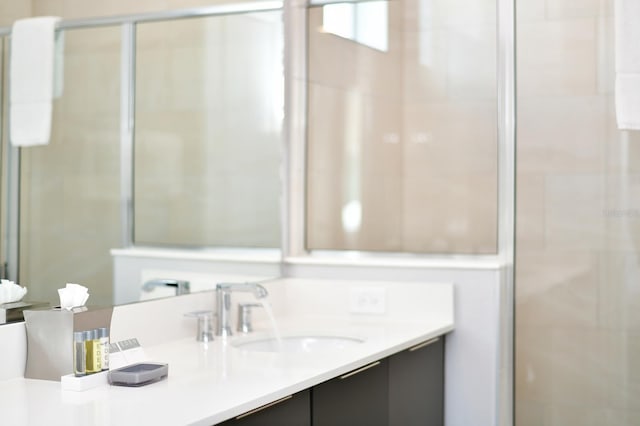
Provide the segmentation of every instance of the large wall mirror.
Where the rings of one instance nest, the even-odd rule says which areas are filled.
[[[19,193],[19,209],[5,203],[5,212],[16,212],[19,219],[17,281],[28,288],[29,300],[58,304],[57,289],[71,282],[88,286],[92,304],[113,304],[114,273],[111,249],[123,248],[123,203],[132,203],[132,226],[130,238],[134,246],[159,247],[186,250],[205,250],[214,248],[279,249],[283,102],[284,98],[282,11],[273,10],[137,22],[131,44],[125,38],[120,24],[61,29],[64,39],[62,93],[54,102],[52,135],[50,145],[16,150],[14,164],[20,167],[13,186]],[[127,162],[121,132],[123,85],[132,87],[134,128],[131,162]],[[131,82],[123,82],[122,66],[131,66]],[[130,185],[131,200],[123,199],[123,187]],[[133,64],[126,65],[126,48],[133,59]],[[9,146],[5,132],[3,146]]]
[[[21,150],[19,182],[19,281],[28,286],[31,298],[56,303],[56,290],[69,281],[88,285],[95,305],[136,299],[115,299],[112,249],[128,246],[121,236],[126,233],[132,245],[189,250],[220,248],[279,251],[283,233],[280,207],[284,186],[284,36],[282,8],[217,15],[147,19],[136,22],[130,35],[118,24],[64,30],[64,92],[55,102],[53,137],[49,146]],[[301,251],[306,253],[355,251],[433,255],[489,255],[497,253],[496,1],[393,0],[353,2],[303,6],[289,24],[305,29],[306,43],[294,42],[299,61],[307,65],[303,88],[307,103],[295,104],[307,133],[287,143],[306,146],[306,158],[294,167],[304,170],[304,181],[294,184],[304,211]],[[131,116],[134,120],[129,161],[123,161],[122,125],[123,89],[129,87]],[[123,223],[123,202],[131,211],[130,222]],[[123,199],[123,187],[130,191],[130,200]]]

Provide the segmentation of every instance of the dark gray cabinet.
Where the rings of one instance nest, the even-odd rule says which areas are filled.
[[[310,390],[305,390],[288,397],[274,402],[224,422],[220,425],[229,426],[311,426],[310,409]]]
[[[389,395],[389,426],[442,426],[444,422],[444,338],[438,338],[415,346],[409,349],[389,357],[388,391]]]
[[[386,426],[388,415],[388,390],[387,386],[388,374],[387,365],[389,360],[383,359],[324,383],[318,385],[312,388],[312,426]]]
[[[439,337],[423,343],[298,393],[222,423],[222,425],[249,426],[444,426],[444,337]]]

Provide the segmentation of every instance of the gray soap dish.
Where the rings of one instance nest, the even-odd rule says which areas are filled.
[[[112,370],[109,373],[108,380],[111,385],[125,386],[129,386],[133,387],[146,385],[163,379],[168,376],[168,364],[162,363],[148,363],[139,363]]]

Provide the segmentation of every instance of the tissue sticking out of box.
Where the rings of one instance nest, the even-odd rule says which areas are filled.
[[[86,287],[76,284],[71,283],[67,283],[65,288],[58,289],[59,299],[60,297],[60,307],[64,309],[70,310],[76,307],[84,306],[89,297],[88,290]]]
[[[20,301],[24,296],[27,292],[27,289],[18,285],[13,282],[8,280],[2,279],[0,282],[0,304],[10,303]]]

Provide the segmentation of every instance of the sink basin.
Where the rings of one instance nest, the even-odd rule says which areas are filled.
[[[323,335],[306,335],[304,336],[283,336],[279,339],[275,337],[255,338],[235,341],[232,345],[241,350],[264,352],[308,353],[337,351],[361,344],[364,340],[356,337]]]

